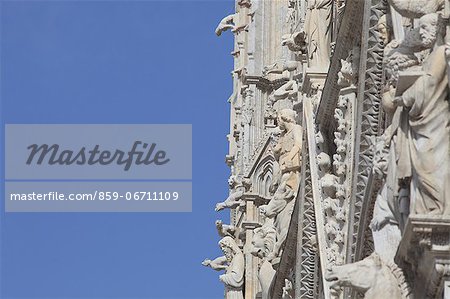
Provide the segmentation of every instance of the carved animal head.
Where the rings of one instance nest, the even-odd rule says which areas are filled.
[[[376,254],[372,254],[372,255],[361,261],[345,265],[332,267],[326,274],[325,279],[331,282],[331,288],[335,290],[341,287],[352,287],[358,291],[365,292],[374,286],[377,282],[377,276],[380,272],[382,265],[380,257]]]
[[[250,251],[251,254],[258,257],[262,259],[266,257],[273,251],[276,238],[276,232],[274,227],[269,225],[265,225],[265,226],[258,228],[254,230],[254,234],[252,242],[252,247]]]

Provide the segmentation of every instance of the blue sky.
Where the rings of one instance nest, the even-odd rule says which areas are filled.
[[[5,213],[1,204],[1,298],[223,298],[223,287],[218,278],[219,273],[200,265],[205,257],[215,257],[220,254],[214,222],[217,218],[228,219],[228,212],[214,213],[214,204],[226,198],[229,169],[223,161],[227,151],[226,135],[229,128],[229,105],[226,101],[231,93],[231,80],[233,39],[229,32],[217,38],[213,32],[220,20],[235,9],[233,1],[1,1],[1,123],[192,123],[193,127],[193,213]]]

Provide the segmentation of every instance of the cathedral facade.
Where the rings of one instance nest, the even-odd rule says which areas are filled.
[[[229,197],[216,204],[216,211],[229,209],[231,222],[216,221],[219,243],[224,255],[213,259],[205,259],[203,265],[222,272],[218,278],[224,285],[226,299],[355,298],[443,298],[450,299],[450,110],[449,106],[450,28],[450,0],[236,0],[234,14],[224,17],[216,29],[216,34],[234,34],[233,93],[229,96],[230,114],[229,153],[225,159],[230,168]]]

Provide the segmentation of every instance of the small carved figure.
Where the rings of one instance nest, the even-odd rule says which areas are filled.
[[[286,71],[292,72],[296,70],[299,64],[297,61],[291,61],[281,60],[263,68],[263,76],[266,76],[272,73],[278,74],[282,74],[285,70]]]
[[[222,220],[216,220],[215,224],[218,232],[221,237],[230,236],[232,236],[233,237],[236,231],[236,227],[232,225],[229,225],[223,224]]]
[[[291,281],[289,279],[285,279],[285,286],[283,287],[283,291],[282,298],[280,299],[291,299],[295,298],[293,285]]]
[[[287,46],[289,50],[290,50],[294,52],[305,53],[306,51],[307,44],[306,43],[306,36],[304,31],[299,31],[301,32],[295,32],[291,34],[286,34],[282,36],[282,41],[281,45],[283,46]]]
[[[341,59],[341,69],[339,73],[338,74],[338,85],[343,86],[349,86],[351,85],[355,75],[352,68],[352,63],[345,60]]]
[[[245,184],[243,180],[235,176],[230,176],[229,180],[228,181],[230,189],[232,190],[230,194],[227,199],[223,202],[217,203],[216,206],[215,211],[220,211],[226,208],[236,208],[242,203],[241,198],[244,193],[245,193],[246,189],[246,186],[248,189],[248,185]]]
[[[215,30],[216,35],[219,36],[224,32],[228,30],[230,30],[233,32],[237,32],[246,28],[248,26],[246,25],[236,25],[235,19],[237,19],[239,15],[235,14],[230,14],[222,19],[219,24]]]

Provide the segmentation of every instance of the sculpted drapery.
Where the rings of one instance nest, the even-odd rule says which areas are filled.
[[[448,101],[448,80],[446,74],[445,47],[440,45],[423,64],[425,74],[418,78],[414,85],[404,92],[401,98],[404,106],[402,115],[398,141],[398,146],[401,150],[398,165],[398,173],[399,179],[411,179],[410,192],[412,214],[443,214],[445,209],[445,198],[450,195],[449,190],[450,186],[449,175],[449,145],[450,115]]]
[[[332,0],[308,0],[305,26],[305,30],[307,38],[307,46],[309,61],[309,67],[320,69],[328,69],[330,54],[331,33],[332,11]]]
[[[239,247],[231,236],[225,236],[219,243],[219,244],[227,259],[229,264],[226,269],[226,273],[221,275],[220,275],[219,279],[224,283],[226,290],[226,299],[243,299],[242,286],[243,288],[244,279],[245,263],[244,256],[241,251]]]
[[[449,91],[446,65],[445,46],[441,45],[435,47],[423,64],[423,74],[402,95],[396,99],[396,104],[404,107],[400,119],[400,127],[397,133],[397,148],[399,152],[397,175],[400,181],[409,186],[412,214],[448,214],[450,210],[448,199],[450,195],[450,114],[448,97]],[[435,13],[421,18],[420,23],[424,30],[420,35],[426,44],[431,26],[437,27],[438,17]],[[432,45],[436,42],[436,37],[431,36],[434,41]]]

